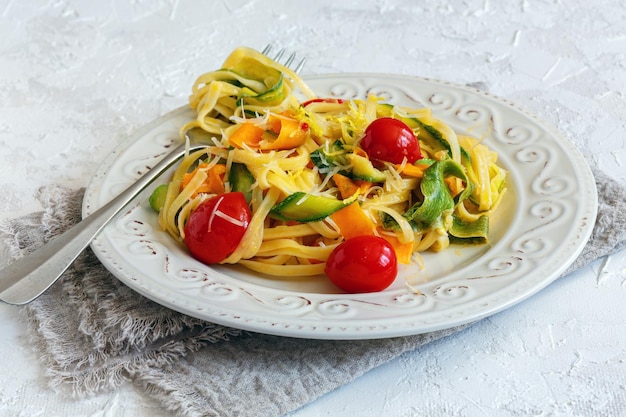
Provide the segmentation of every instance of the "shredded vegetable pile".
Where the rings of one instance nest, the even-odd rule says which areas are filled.
[[[221,69],[201,75],[194,84],[189,101],[198,116],[181,128],[181,136],[201,133],[211,138],[207,148],[190,153],[183,159],[167,185],[157,188],[151,198],[151,205],[158,212],[160,226],[199,259],[207,263],[238,264],[265,274],[283,277],[306,276],[329,273],[329,260],[342,244],[358,236],[370,236],[383,240],[392,249],[397,263],[422,265],[421,251],[441,251],[451,244],[484,244],[489,238],[489,217],[506,193],[506,173],[497,163],[497,155],[477,138],[454,130],[433,115],[430,109],[397,107],[374,96],[348,100],[316,96],[299,76],[287,68],[254,50],[242,47],[235,50],[226,60]]]

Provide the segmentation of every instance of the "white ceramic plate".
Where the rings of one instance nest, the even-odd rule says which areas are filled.
[[[539,291],[559,276],[579,254],[590,235],[596,217],[597,199],[594,179],[584,159],[571,143],[536,118],[512,104],[482,91],[427,79],[390,75],[343,74],[306,77],[306,81],[318,95],[346,98],[364,98],[369,92],[385,97],[389,103],[414,107],[429,106],[435,115],[460,131],[469,131],[478,136],[489,134],[485,143],[499,154],[500,162],[509,172],[507,198],[492,219],[489,246],[453,247],[436,254],[424,254],[425,270],[421,271],[415,266],[402,267],[395,283],[385,291],[361,295],[339,293],[324,277],[285,280],[261,276],[241,268],[229,266],[209,267],[194,260],[165,233],[159,230],[156,217],[147,204],[147,194],[142,196],[99,235],[91,247],[105,266],[123,282],[141,294],[169,308],[223,325],[269,334],[318,339],[370,339],[416,334],[447,328],[477,320],[507,308]],[[186,108],[180,108],[154,121],[126,141],[101,164],[87,188],[83,211],[86,216],[105,203],[157,162],[178,140],[178,129],[194,114]],[[422,295],[408,291],[404,284],[406,277],[417,278]]]

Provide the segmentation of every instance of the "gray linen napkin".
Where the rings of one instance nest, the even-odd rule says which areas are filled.
[[[166,409],[181,416],[281,416],[352,380],[401,354],[461,330],[466,326],[420,335],[379,340],[343,341],[305,340],[250,333],[202,321],[167,309],[138,295],[114,278],[99,262],[90,250],[86,250],[56,285],[35,301],[23,308],[34,344],[44,363],[52,386],[57,388],[70,387],[77,396],[113,388],[128,380],[148,393]],[[13,258],[17,258],[41,245],[79,220],[83,190],[70,190],[60,187],[47,187],[40,190],[38,197],[45,208],[43,212],[4,222],[0,227],[0,242],[8,247]],[[620,249],[626,241],[626,188],[599,172],[595,172],[599,195],[599,214],[591,239],[567,273]]]

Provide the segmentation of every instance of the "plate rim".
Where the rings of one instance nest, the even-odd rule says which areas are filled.
[[[414,328],[403,318],[389,318],[386,328],[373,329],[374,326],[363,325],[363,330],[356,330],[336,332],[326,326],[318,326],[326,330],[316,328],[315,323],[298,327],[270,325],[253,321],[243,321],[212,314],[208,316],[202,311],[186,309],[171,300],[165,300],[148,291],[118,270],[98,247],[98,237],[92,243],[92,250],[104,265],[112,274],[134,290],[160,304],[183,313],[220,324],[245,330],[283,336],[319,339],[369,339],[404,336],[440,330],[476,321],[504,310],[534,295],[558,278],[576,258],[583,249],[592,232],[597,212],[597,192],[593,174],[587,162],[575,145],[553,126],[516,103],[475,87],[461,85],[446,81],[409,75],[359,72],[355,73],[319,74],[303,76],[304,81],[331,79],[358,79],[371,78],[376,79],[413,81],[460,90],[482,97],[520,113],[531,120],[560,144],[567,146],[573,151],[577,162],[582,162],[583,169],[580,176],[586,180],[587,192],[592,194],[596,200],[586,206],[586,216],[591,226],[581,228],[579,237],[573,251],[559,267],[552,270],[550,276],[535,282],[532,286],[504,303],[495,304],[490,307],[444,323],[440,322]],[[106,179],[106,167],[114,163],[131,144],[165,121],[190,111],[188,106],[184,105],[170,111],[139,128],[116,146],[101,162],[88,184],[83,202],[83,217],[95,209],[90,199],[102,181]],[[331,326],[354,326],[355,320],[348,320],[347,324],[338,319]],[[337,294],[338,299],[343,297]]]

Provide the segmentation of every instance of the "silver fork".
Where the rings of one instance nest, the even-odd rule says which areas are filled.
[[[183,144],[177,147],[140,178],[119,195],[109,202],[62,234],[56,237],[38,249],[3,268],[0,272],[0,300],[10,304],[21,305],[29,303],[46,291],[67,269],[97,235],[129,202],[182,157],[187,150],[195,150],[208,146],[208,135],[187,134],[188,144]],[[283,65],[288,67],[292,65],[296,56],[293,52],[285,61]],[[293,71],[299,73],[306,62],[302,58]],[[286,50],[282,49],[272,58],[278,62],[284,55]],[[269,57],[272,47],[269,45],[261,52]]]

